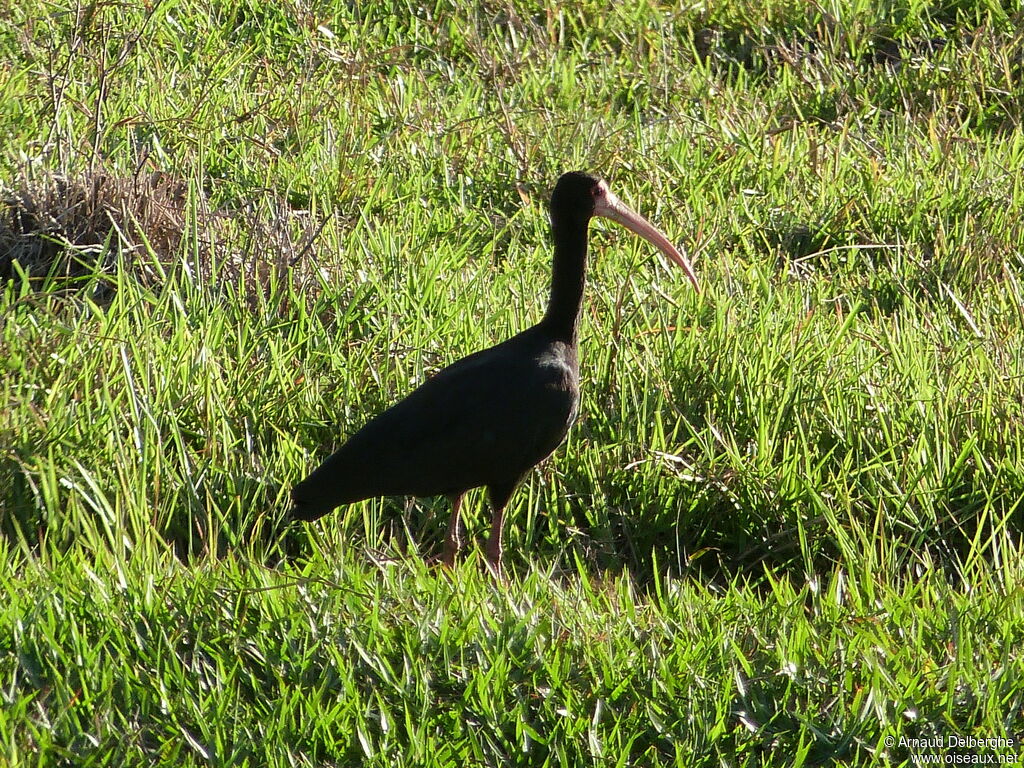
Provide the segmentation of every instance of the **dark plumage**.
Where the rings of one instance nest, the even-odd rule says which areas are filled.
[[[487,556],[494,569],[500,568],[504,506],[523,476],[558,447],[576,417],[579,399],[577,333],[587,260],[587,228],[594,215],[609,217],[645,237],[686,270],[695,287],[697,283],[689,264],[661,233],[619,201],[601,180],[579,172],[562,175],[551,197],[551,218],[555,244],[551,296],[546,314],[539,323],[504,342],[454,362],[390,408],[371,420],[292,491],[294,519],[314,520],[338,506],[377,496],[448,496],[454,505],[442,560],[451,565],[461,545],[459,516],[462,496],[469,489],[486,485],[494,511]]]

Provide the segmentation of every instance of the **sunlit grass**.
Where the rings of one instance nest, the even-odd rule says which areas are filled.
[[[924,4],[729,2],[687,12],[657,5],[309,6],[169,0],[146,7],[18,7],[0,25],[0,148],[4,236],[26,245],[15,213],[48,200],[33,225],[56,243],[71,236],[55,178],[110,182],[70,268],[0,261],[0,590],[0,760],[15,765],[404,765],[908,764],[911,752],[884,739],[1024,733],[1020,535],[1024,494],[1024,205],[1020,13],[994,3]],[[541,317],[551,262],[545,202],[557,174],[577,167],[597,172],[694,257],[703,293],[624,230],[596,223],[581,340],[583,411],[566,444],[519,489],[510,507],[508,581],[487,578],[475,553],[450,574],[422,564],[440,543],[448,508],[443,499],[370,499],[307,526],[284,527],[288,488],[365,421],[453,359],[504,339]],[[156,208],[116,202],[165,179]],[[469,533],[484,534],[483,493],[471,495]]]

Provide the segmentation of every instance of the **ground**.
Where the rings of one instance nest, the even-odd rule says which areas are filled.
[[[64,8],[31,0],[0,17],[0,568],[0,761],[15,765],[722,765],[891,764],[1019,758],[1024,727],[1021,505],[1024,498],[1024,131],[1024,16],[1009,3],[983,2],[613,4],[429,6],[187,0]],[[363,501],[306,526],[285,523],[288,490],[351,432],[447,363],[526,328],[542,315],[551,257],[545,202],[559,173],[593,171],[690,254],[703,287],[700,295],[649,247],[614,226],[596,225],[581,338],[582,412],[565,445],[527,480],[509,507],[507,580],[489,578],[477,550],[450,572],[423,563],[439,549],[448,511],[445,499]],[[485,535],[482,493],[466,504],[471,536]]]

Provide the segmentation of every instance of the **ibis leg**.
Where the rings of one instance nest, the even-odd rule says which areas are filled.
[[[460,513],[463,495],[460,493],[449,496],[452,506],[452,510],[442,556],[442,562],[449,567],[454,566],[456,557],[463,544],[462,539]]]
[[[489,486],[488,491],[493,511],[490,535],[486,547],[486,556],[489,566],[496,575],[501,573],[503,546],[502,542],[503,534],[504,514],[505,508],[518,482],[518,478],[514,481],[507,484]]]

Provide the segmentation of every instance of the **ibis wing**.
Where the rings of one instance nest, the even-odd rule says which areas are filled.
[[[397,486],[387,492],[426,495],[455,492],[497,481],[515,478],[552,452],[561,443],[575,413],[575,395],[565,384],[566,373],[555,366],[545,366],[518,357],[497,355],[476,360],[468,359],[436,376],[368,425],[367,455],[377,472],[395,481]]]

